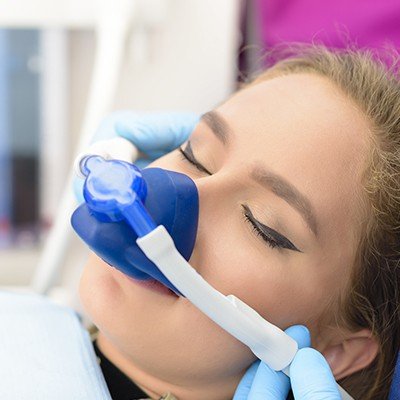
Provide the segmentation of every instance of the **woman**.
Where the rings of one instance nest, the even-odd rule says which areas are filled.
[[[387,397],[400,338],[399,298],[400,208],[400,85],[398,79],[368,55],[349,51],[334,53],[322,48],[313,48],[280,61],[211,112],[204,115],[188,141],[179,148],[150,165],[186,173],[196,182],[200,199],[199,230],[190,263],[207,281],[224,294],[234,294],[282,329],[295,324],[307,325],[311,332],[313,345],[326,357],[337,380],[357,399],[382,399]],[[111,362],[150,397],[158,398],[161,393],[171,392],[179,399],[230,399],[242,375],[255,358],[247,348],[219,328],[185,299],[133,281],[92,255],[81,279],[80,294],[85,309],[99,330],[97,342],[99,354]]]

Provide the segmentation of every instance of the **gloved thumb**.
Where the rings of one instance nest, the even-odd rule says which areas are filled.
[[[336,382],[332,372],[325,358],[317,350],[310,348],[304,348],[298,351],[290,367],[291,384],[294,395],[296,399],[305,400],[341,400],[341,396]]]
[[[290,388],[289,378],[282,372],[278,372],[271,369],[265,363],[257,361],[251,366],[243,377],[235,393],[234,400],[285,400]],[[285,332],[297,341],[299,348],[305,347],[310,345],[310,335],[308,329],[300,325],[289,327]]]
[[[122,116],[122,111],[120,117],[116,119],[115,128],[117,134],[129,140],[142,152],[146,154],[152,159],[157,158],[175,149],[185,142],[191,134],[199,120],[199,116],[194,113],[172,112],[165,113],[138,114],[131,112],[125,112]]]

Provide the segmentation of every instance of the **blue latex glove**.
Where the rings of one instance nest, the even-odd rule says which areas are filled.
[[[144,163],[148,163],[174,150],[186,141],[199,121],[199,115],[194,113],[173,112],[165,113],[138,114],[130,111],[121,111],[110,115],[114,121],[115,132],[120,136],[125,138],[132,142],[147,158],[140,160],[142,165],[138,164],[139,167],[145,167]]]
[[[170,152],[178,147],[187,140],[190,135],[199,121],[199,115],[194,113],[174,112],[152,113],[139,113],[131,111],[118,111],[111,114],[102,121],[93,138],[92,143],[100,141],[114,138],[118,136],[125,138],[135,145],[140,152],[142,157],[134,163],[142,169],[156,159]],[[83,202],[82,188],[84,180],[77,178],[74,181],[74,190],[76,198],[79,202]]]
[[[341,397],[335,380],[328,364],[322,355],[316,350],[309,348],[310,344],[310,336],[307,328],[300,326],[294,326],[287,329],[285,332],[297,341],[300,349],[297,353],[290,367],[290,380],[284,373],[274,371],[262,362],[256,362],[251,366],[243,377],[235,393],[234,400],[286,400],[291,384],[295,400],[340,400]]]

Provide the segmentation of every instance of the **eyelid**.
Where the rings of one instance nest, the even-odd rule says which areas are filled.
[[[190,141],[188,141],[185,148],[179,147],[179,150],[186,160],[193,165],[200,171],[209,175],[213,174],[203,166],[196,158],[193,152]]]
[[[248,215],[248,219],[266,236],[272,236],[276,242],[278,247],[285,249],[297,251],[302,253],[302,251],[297,248],[291,241],[281,234],[275,230],[263,224],[255,218],[250,209],[247,205],[242,205],[245,211]]]

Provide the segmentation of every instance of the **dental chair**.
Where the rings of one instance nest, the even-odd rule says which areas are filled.
[[[0,374],[1,378],[0,393],[0,399],[61,400],[112,400],[98,362],[88,332],[83,326],[77,313],[70,308],[57,305],[44,296],[35,294],[19,294],[12,292],[0,291],[0,355]],[[395,375],[392,384],[389,400],[400,400],[400,357],[398,357]]]

